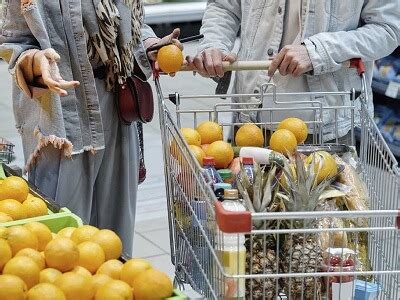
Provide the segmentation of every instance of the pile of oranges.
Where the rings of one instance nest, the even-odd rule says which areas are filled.
[[[113,231],[105,229],[101,230],[88,224],[77,228],[68,227],[55,234],[45,225],[36,221],[22,226],[15,226],[7,228],[0,228],[0,299],[58,300],[125,299],[161,299],[172,296],[173,286],[169,276],[153,268],[149,262],[143,259],[131,259],[124,263],[119,260],[122,250],[122,243],[119,237]]]
[[[29,187],[24,179],[16,176],[11,176],[0,181],[0,223],[18,220],[45,215],[48,214],[47,204],[41,199],[36,197],[29,193]]]

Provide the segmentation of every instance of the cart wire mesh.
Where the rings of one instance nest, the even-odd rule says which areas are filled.
[[[183,115],[190,115],[195,128],[203,120],[220,121],[223,114],[232,114],[244,111],[262,113],[265,119],[257,124],[263,128],[265,137],[275,129],[279,121],[274,118],[274,114],[293,110],[286,107],[265,108],[261,106],[244,108],[237,105],[233,99],[239,97],[257,97],[262,100],[266,96],[272,96],[279,105],[278,97],[289,93],[277,93],[273,88],[272,93],[262,89],[259,95],[224,95],[226,100],[209,109],[181,109],[180,99],[199,101],[221,97],[213,95],[195,95],[183,96],[177,93],[164,98],[159,80],[155,78],[159,104],[160,126],[163,144],[164,162],[172,261],[176,269],[175,283],[182,286],[185,282],[207,299],[242,298],[237,293],[238,287],[245,287],[247,299],[322,299],[329,296],[329,279],[336,278],[340,282],[349,277],[364,280],[365,288],[368,281],[375,283],[379,290],[379,299],[400,299],[400,242],[399,219],[400,175],[396,159],[390,151],[366,107],[365,79],[362,93],[356,98],[356,91],[328,93],[313,93],[319,96],[349,96],[352,100],[351,106],[325,107],[313,100],[312,105],[296,108],[301,112],[309,109],[315,116],[307,124],[314,133],[312,144],[323,143],[323,110],[330,110],[336,121],[333,130],[336,135],[334,142],[339,143],[337,118],[344,110],[351,119],[351,144],[355,145],[354,130],[355,126],[362,128],[356,167],[368,189],[371,210],[363,211],[264,212],[251,214],[252,228],[244,233],[237,233],[238,238],[245,233],[246,241],[246,260],[245,272],[241,272],[238,257],[236,270],[226,271],[226,261],[233,258],[225,257],[224,234],[219,227],[215,196],[209,178],[197,161],[185,142],[180,130]],[[352,249],[356,254],[367,253],[364,261],[371,266],[360,271],[328,270],[320,268],[324,258],[315,245],[315,235],[326,234],[331,244],[334,234],[346,236],[347,247]],[[306,220],[313,222],[326,218],[335,218],[344,225],[339,228],[318,228],[305,226]],[[237,121],[227,122],[219,121],[225,131],[229,131],[232,141],[234,128],[243,124]],[[175,114],[171,113],[166,104],[170,99],[175,105]],[[340,299],[348,299],[339,290]],[[362,260],[357,257],[357,264]],[[241,246],[238,241],[237,248]]]
[[[0,137],[0,163],[9,164],[13,159],[13,151],[14,145],[6,140],[6,139]]]

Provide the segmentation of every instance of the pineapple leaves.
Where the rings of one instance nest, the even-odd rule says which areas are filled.
[[[243,198],[244,202],[244,203],[246,207],[250,212],[254,213],[255,211],[253,204],[247,191],[244,187],[241,181],[242,180],[237,180],[237,186],[238,190]]]
[[[259,165],[257,164],[259,163],[254,162],[254,176],[253,195],[253,205],[255,210],[259,212],[260,210],[261,205],[262,187],[263,171]]]
[[[275,191],[271,190],[274,188],[272,186],[273,182],[274,178],[275,179],[277,167],[275,165],[270,172],[269,172],[266,184],[265,184],[263,192],[263,197],[260,208],[260,211],[264,211],[270,204],[274,194],[275,194]]]

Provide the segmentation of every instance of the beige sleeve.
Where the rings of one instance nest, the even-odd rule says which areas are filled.
[[[33,62],[35,54],[40,50],[35,49],[31,49],[24,52],[17,61],[15,67],[15,81],[18,86],[28,97],[32,99],[37,98],[49,91],[49,89],[39,85],[35,81],[33,70]]]

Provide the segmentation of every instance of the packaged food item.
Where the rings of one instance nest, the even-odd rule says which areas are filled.
[[[326,292],[329,300],[354,300],[355,286],[354,276],[350,275],[346,275],[346,272],[355,272],[355,254],[353,250],[346,248],[327,248],[323,254],[324,258],[322,265],[322,272],[339,272],[344,274],[337,276],[330,276],[324,279]]]
[[[375,283],[368,282],[361,280],[356,280],[355,300],[373,300],[378,299],[378,295],[381,289],[379,285]]]
[[[232,185],[227,183],[217,183],[215,184],[214,185],[214,192],[216,196],[219,201],[223,201],[224,199],[224,194],[225,190],[227,190],[232,189]]]
[[[215,168],[215,159],[212,157],[204,157],[203,160],[203,165],[205,170],[209,175],[213,185],[217,183],[219,183],[223,182],[222,179]]]
[[[262,165],[267,164],[276,163],[280,165],[283,165],[283,161],[285,158],[282,154],[266,148],[256,147],[234,147],[234,151],[236,155],[242,158],[247,157],[253,158],[254,162],[255,162]]]
[[[348,210],[353,211],[361,211],[369,209],[369,199],[367,187],[360,177],[358,173],[355,168],[350,165],[346,163],[339,157],[335,156],[336,163],[343,165],[344,167],[343,171],[339,174],[338,179],[339,182],[347,186],[348,190],[345,195],[344,200],[346,206]],[[364,227],[368,226],[368,220],[365,218],[358,218],[356,221],[358,225]]]
[[[333,228],[345,228],[345,224],[341,218],[331,217],[326,217],[318,219],[316,228],[321,229],[318,234],[318,239],[317,239],[322,250],[325,250],[329,248],[346,248],[348,245],[348,239],[346,231],[338,231],[332,232],[324,231],[324,229]],[[335,211],[339,210],[336,199],[335,198],[325,201],[319,205],[318,210],[327,211]]]

